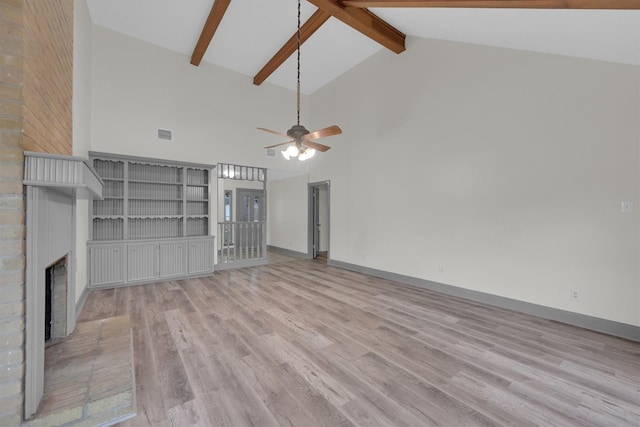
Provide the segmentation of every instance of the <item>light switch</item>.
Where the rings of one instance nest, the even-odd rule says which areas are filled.
[[[629,201],[625,201],[621,202],[621,212],[624,213],[632,212],[633,210],[633,202]]]

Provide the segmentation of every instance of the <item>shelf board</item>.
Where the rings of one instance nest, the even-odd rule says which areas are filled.
[[[183,184],[182,182],[170,181],[165,181],[147,180],[129,179],[128,181],[131,183],[150,184],[167,185],[182,186]]]
[[[105,192],[109,194],[120,193],[119,195],[106,196],[104,202],[96,202],[91,219],[94,226],[99,225],[98,232],[92,235],[103,241],[115,241],[181,239],[191,236],[198,238],[207,236],[208,224],[211,213],[209,194],[212,181],[211,171],[215,166],[194,164],[98,153],[90,153],[90,157],[100,170],[99,175],[104,174]],[[116,211],[123,213],[119,215],[97,215],[96,213],[112,213]],[[173,214],[163,214],[164,210]],[[187,214],[193,210],[195,214]]]
[[[184,198],[169,198],[149,197],[130,197],[127,199],[132,200],[140,200],[155,201],[162,202],[173,201],[177,201],[182,202]]]
[[[130,219],[182,219],[184,215],[168,215],[157,214],[153,215],[128,215],[129,220]]]

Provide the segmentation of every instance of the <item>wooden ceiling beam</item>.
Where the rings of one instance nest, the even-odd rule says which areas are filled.
[[[402,53],[405,49],[405,35],[385,21],[366,9],[358,7],[349,7],[342,4],[337,0],[307,0],[312,4],[330,14],[344,23],[396,53]]]
[[[190,63],[198,67],[202,59],[229,5],[232,0],[215,0],[205,24],[203,28],[198,41],[194,49]]]
[[[292,55],[297,49],[297,31],[255,76],[253,82],[256,85],[260,85]],[[330,14],[320,9],[318,9],[300,28],[300,43],[302,44],[318,29],[332,16]]]
[[[424,7],[425,8],[521,8],[544,9],[640,9],[640,0],[344,0],[340,2],[346,7],[360,8],[362,9],[371,7],[416,8]]]

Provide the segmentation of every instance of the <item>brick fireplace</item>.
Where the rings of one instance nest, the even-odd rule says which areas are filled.
[[[82,3],[71,0],[50,1],[30,0],[0,0],[0,53],[0,165],[0,426],[16,426],[21,424],[24,412],[25,372],[25,225],[26,219],[23,180],[24,150],[71,155],[73,139],[72,101],[76,95],[84,96],[81,88],[73,88],[74,66],[74,5]]]

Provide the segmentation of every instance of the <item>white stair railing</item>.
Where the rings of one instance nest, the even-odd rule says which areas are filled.
[[[253,222],[224,222],[218,223],[219,242],[218,251],[218,264],[225,264],[242,261],[246,261],[266,258],[265,221],[255,221]]]

